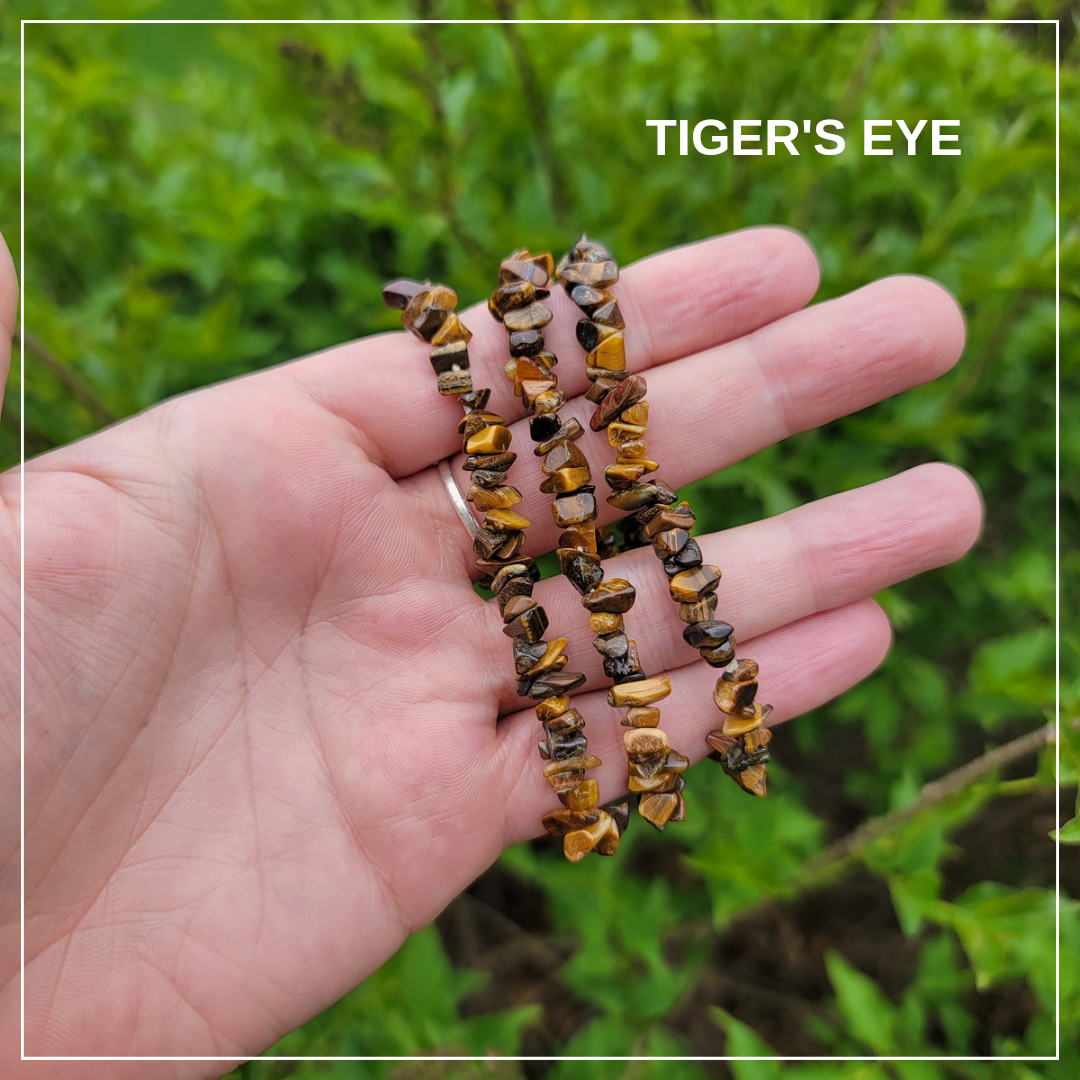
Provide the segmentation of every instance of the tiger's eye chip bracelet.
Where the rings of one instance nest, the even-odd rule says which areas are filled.
[[[597,406],[589,424],[594,431],[607,430],[609,445],[617,451],[616,461],[605,468],[609,504],[636,518],[637,528],[663,562],[672,599],[679,604],[684,639],[712,666],[723,669],[713,694],[715,705],[725,716],[723,726],[706,736],[713,756],[745,792],[765,796],[771,732],[763,725],[773,707],[756,702],[758,666],[752,659],[736,659],[732,625],[714,618],[721,572],[716,566],[703,563],[700,547],[690,534],[696,519],[687,501],[674,505],[677,497],[661,479],[644,480],[660,466],[649,458],[645,437],[649,416],[645,379],[627,371],[624,340],[625,323],[616,296],[608,290],[619,280],[619,269],[608,249],[582,235],[556,268],[555,276],[584,315],[577,325],[577,339],[586,352],[586,371],[592,386],[586,397]]]
[[[487,409],[491,389],[473,389],[469,366],[468,343],[472,335],[455,313],[458,296],[445,286],[398,279],[382,289],[386,306],[402,311],[402,326],[433,348],[429,356],[442,395],[456,395],[465,415],[457,428],[463,437],[464,468],[472,477],[466,499],[485,515],[475,536],[476,567],[496,598],[506,634],[512,641],[518,694],[538,701],[535,711],[546,732],[539,751],[548,762],[542,770],[565,808],[544,814],[543,823],[548,832],[562,837],[565,856],[576,863],[591,851],[613,856],[628,819],[626,804],[598,808],[598,783],[584,774],[602,763],[587,753],[584,717],[570,703],[569,693],[586,681],[583,673],[567,671],[566,637],[543,640],[549,624],[546,612],[532,597],[533,583],[540,578],[533,559],[522,554],[529,521],[512,509],[522,498],[520,491],[504,481],[517,455],[510,451],[511,433],[503,417]],[[552,268],[542,260],[523,264],[515,276],[530,299],[543,290]],[[512,330],[512,349],[529,350],[543,335],[519,316],[520,331]]]
[[[622,723],[632,729],[624,734],[629,791],[638,793],[639,814],[661,831],[671,821],[685,821],[684,778],[690,760],[671,747],[667,734],[658,728],[660,710],[654,706],[671,692],[668,676],[648,678],[639,661],[636,642],[625,633],[624,618],[637,598],[632,583],[620,578],[605,579],[597,541],[597,507],[588,459],[577,443],[584,430],[575,417],[563,422],[558,413],[566,401],[554,369],[558,358],[545,347],[543,328],[553,319],[550,309],[542,302],[554,264],[550,254],[533,256],[527,251],[516,251],[500,265],[500,283],[489,299],[489,312],[508,330],[510,354],[505,370],[530,417],[530,433],[545,476],[539,491],[553,495],[552,515],[561,532],[556,552],[562,574],[582,596],[605,674],[614,684],[608,694],[609,705],[628,708]],[[558,813],[546,815],[544,822],[551,832],[564,827]],[[551,738],[540,747],[547,756]]]

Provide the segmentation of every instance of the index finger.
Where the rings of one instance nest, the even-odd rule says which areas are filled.
[[[819,282],[819,267],[813,250],[802,235],[783,227],[748,229],[662,252],[628,266],[614,289],[626,322],[627,366],[633,371],[642,371],[741,336],[801,308],[813,297]],[[368,455],[396,478],[408,476],[460,450],[457,426],[462,411],[455,398],[438,395],[426,347],[404,330],[345,344],[282,368],[325,408],[354,425]],[[492,387],[491,408],[511,421],[526,415],[502,369],[509,355],[505,329],[494,322],[482,301],[459,316],[474,336],[469,347],[474,387]],[[545,330],[546,346],[564,361],[557,370],[561,386],[569,399],[589,389],[575,327],[582,314],[559,287],[545,301],[555,316]]]

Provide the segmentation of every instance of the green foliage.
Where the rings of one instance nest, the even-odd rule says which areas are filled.
[[[562,251],[581,227],[606,240],[626,263],[660,248],[763,222],[802,228],[821,255],[823,300],[892,273],[926,273],[954,290],[970,329],[965,359],[941,380],[766,449],[691,487],[704,531],[739,524],[939,458],[970,470],[987,500],[986,535],[966,560],[882,593],[898,639],[875,677],[777,735],[773,795],[752,805],[706,765],[690,777],[691,818],[678,838],[628,833],[621,859],[567,867],[549,847],[511,849],[498,868],[542,895],[556,937],[575,943],[557,978],[590,1004],[587,1021],[551,1046],[556,1054],[765,1055],[792,1031],[758,1032],[735,1005],[698,1001],[746,921],[808,896],[807,861],[859,820],[910,804],[928,780],[1054,717],[1054,72],[1052,27],[799,25],[32,26],[27,28],[26,251],[18,251],[18,21],[0,14],[0,167],[7,241],[26,264],[26,439],[30,453],[65,443],[177,393],[395,325],[377,293],[390,274],[442,277],[470,303],[485,296],[495,261],[516,246]],[[1020,781],[994,772],[870,842],[836,872],[862,865],[893,899],[896,939],[911,952],[910,972],[890,989],[831,940],[818,964],[821,987],[797,1033],[824,1054],[1047,1055],[1054,1047],[1054,911],[1047,825],[1020,858],[997,860],[992,839],[970,850],[957,839],[987,821],[1020,830],[1008,805],[1053,786],[1053,753],[1045,752]],[[538,1005],[463,1017],[478,977],[452,968],[430,928],[338,1004],[286,1038],[271,1052],[303,1054],[514,1053],[539,1019]],[[646,117],[842,119],[850,148],[837,157],[657,157]],[[1062,900],[1062,1063],[783,1065],[793,1077],[1069,1077],[1080,1071],[1077,909]],[[863,118],[961,118],[963,156],[864,158],[858,145]],[[299,17],[293,4],[233,1],[200,9],[145,0],[93,3],[21,3],[19,15]],[[586,17],[572,1],[397,3],[370,5],[372,17]],[[386,1062],[290,1066],[261,1062],[244,1067],[244,1077],[518,1076],[467,1063],[412,1073]],[[1063,205],[1061,335],[1073,341],[1080,322],[1076,204]],[[1077,175],[1076,44],[1062,67],[1062,176]],[[725,18],[834,16],[833,4],[726,4]],[[554,1077],[638,1077],[645,1066],[561,1062]],[[965,17],[969,7],[922,0],[889,8],[892,17]],[[999,1032],[985,1003],[996,993],[1027,1001],[1022,1020]],[[17,460],[18,382],[13,376],[0,444],[5,464]],[[1058,16],[1055,4],[993,0],[991,17]],[[1064,781],[1080,771],[1080,734],[1066,726],[1061,749]],[[771,1080],[778,1063],[732,1062],[735,1080]],[[654,17],[642,0],[616,0],[606,19]],[[1076,535],[1076,471],[1065,479],[1065,535]],[[711,4],[668,4],[664,17],[712,17]],[[1080,716],[1080,680],[1063,684],[1063,716]],[[1080,425],[1062,431],[1065,462],[1080,462]],[[1062,639],[1063,663],[1076,673],[1080,630]],[[326,0],[320,18],[355,16],[344,0]],[[666,1079],[704,1075],[690,1063],[668,1063]],[[843,876],[825,886],[840,906],[852,902]],[[1075,405],[1075,367],[1065,366],[1065,406]],[[784,972],[783,943],[761,963]],[[1075,819],[1057,834],[1069,846],[1080,838]],[[1080,554],[1063,552],[1063,573],[1077,570]]]

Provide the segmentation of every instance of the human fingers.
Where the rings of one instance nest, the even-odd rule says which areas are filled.
[[[841,608],[816,614],[746,642],[745,651],[761,663],[761,697],[775,706],[768,725],[773,726],[823,704],[869,675],[880,663],[888,649],[892,634],[886,617],[874,600],[864,599]],[[543,733],[533,711],[516,713],[504,722],[494,764],[507,807],[504,840],[505,846],[540,834],[540,815],[560,805],[542,775],[535,745]],[[660,703],[663,727],[673,744],[694,763],[710,751],[704,736],[718,726],[719,716],[711,697],[718,672],[702,663],[679,670],[671,695]],[[601,804],[626,794],[626,764],[619,711],[607,706],[605,690],[596,690],[574,699],[585,717],[589,751],[604,763],[589,774],[598,780]],[[687,791],[689,810],[692,814],[694,783],[728,783],[718,770],[710,776],[689,775]]]
[[[15,267],[4,237],[0,233],[0,408],[2,405],[11,356],[11,344],[15,329],[17,318],[18,287]]]
[[[743,335],[807,304],[817,289],[819,273],[815,255],[803,236],[785,228],[766,227],[744,230],[657,254],[626,267],[615,290],[628,325],[627,358],[632,370],[646,370]],[[290,364],[275,373],[301,387],[334,414],[349,420],[368,455],[396,477],[407,476],[461,449],[456,427],[462,413],[454,398],[439,398],[425,347],[410,334],[398,332],[348,343]],[[505,328],[493,321],[483,301],[460,314],[473,336],[469,349],[474,386],[493,388],[492,406],[511,420],[524,416],[524,409],[513,396],[503,369],[508,356]],[[546,346],[564,361],[558,369],[561,387],[570,399],[589,389],[574,329],[582,314],[554,282],[547,301],[555,317],[545,330]]]

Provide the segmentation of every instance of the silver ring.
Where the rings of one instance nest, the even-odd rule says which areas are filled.
[[[460,518],[474,539],[479,531],[479,526],[468,505],[464,499],[453,475],[447,460],[443,459],[438,462],[438,470],[450,497],[452,503]]]

